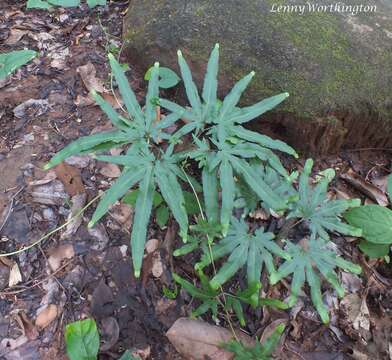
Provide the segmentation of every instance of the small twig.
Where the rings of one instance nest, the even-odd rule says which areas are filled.
[[[94,198],[84,207],[80,210],[72,217],[68,220],[62,225],[56,228],[45,235],[41,237],[41,238],[29,245],[18,250],[17,250],[7,253],[0,254],[0,257],[6,257],[18,254],[28,250],[34,247],[39,244],[43,241],[59,231],[64,228],[78,217],[88,208],[99,198],[103,195],[103,193],[98,195]]]
[[[0,234],[8,220],[9,217],[12,212],[14,201],[14,200],[25,187],[26,186],[23,186],[12,196],[9,203],[9,207],[6,215],[4,220],[0,226]]]

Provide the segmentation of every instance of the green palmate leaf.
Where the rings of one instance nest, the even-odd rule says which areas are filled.
[[[159,87],[162,88],[167,89],[176,86],[180,81],[181,80],[177,74],[172,70],[168,68],[164,67],[160,67],[159,70]],[[153,67],[150,67],[146,73],[144,77],[145,80],[150,80]]]
[[[223,231],[223,235],[226,235],[229,227],[233,209],[234,205],[235,185],[233,174],[233,169],[229,162],[225,159],[221,163],[219,171],[220,179],[220,183],[222,191],[221,221]]]
[[[351,210],[345,213],[344,217],[349,224],[362,229],[362,236],[369,242],[377,244],[392,244],[392,211],[384,207],[377,205],[365,205]]]
[[[65,340],[66,344],[67,354],[70,360],[96,360],[98,355],[99,347],[99,336],[96,324],[93,319],[88,319],[74,322],[67,325],[65,331]]]
[[[180,233],[185,243],[187,241],[188,223],[188,219],[185,207],[185,202],[182,190],[180,184],[178,183],[176,175],[162,162],[157,162],[155,169],[155,175],[156,181],[160,189],[162,195],[168,205],[180,227]]]
[[[98,145],[109,143],[122,143],[125,141],[129,141],[129,136],[127,133],[120,131],[113,131],[111,132],[105,132],[79,138],[79,139],[73,142],[56,154],[44,168],[46,170],[47,170],[57,165],[63,161],[67,158],[73,155],[79,154],[93,149]]]
[[[145,170],[144,176],[139,186],[139,193],[136,204],[131,237],[131,241],[132,257],[135,277],[139,277],[143,258],[145,242],[146,242],[147,227],[150,217],[152,209],[154,192],[153,169],[151,166],[147,166]]]
[[[87,0],[87,3],[90,8],[93,8],[97,6],[105,6],[106,4],[106,0]]]
[[[13,51],[8,53],[4,53],[0,54],[0,80],[4,79],[13,72],[33,59],[39,54],[32,50],[20,50],[18,51]]]
[[[112,186],[105,194],[99,203],[89,223],[89,227],[93,227],[107,212],[110,206],[115,203],[118,199],[122,198],[127,192],[132,187],[140,181],[141,181],[146,174],[146,170],[143,168],[136,171],[133,169],[129,170],[125,170]]]
[[[234,340],[222,345],[223,348],[235,354],[234,356],[234,360],[272,360],[272,354],[275,350],[279,342],[281,336],[285,329],[285,324],[281,324],[276,327],[271,335],[262,343],[257,342],[253,347],[246,346],[241,342]]]
[[[248,233],[248,227],[244,220],[238,220],[232,217],[231,226],[227,236],[218,243],[212,246],[212,256],[215,261],[229,254],[229,257],[210,282],[212,288],[217,289],[228,280],[240,269],[246,264],[247,274],[247,279],[249,284],[258,283],[263,265],[265,265],[269,273],[275,273],[272,254],[274,254],[284,258],[289,259],[289,255],[285,252],[273,241],[274,235],[268,232],[264,234],[263,229],[258,229],[254,235]],[[196,265],[199,270],[212,262],[209,252],[202,256],[201,262]]]
[[[389,244],[380,244],[372,243],[362,239],[359,244],[359,247],[361,251],[372,259],[374,258],[378,258],[387,256],[389,254],[391,245]]]
[[[360,266],[351,263],[339,257],[334,253],[326,248],[325,241],[319,238],[305,241],[301,245],[297,245],[287,242],[287,251],[291,258],[281,265],[277,272],[273,273],[270,278],[271,283],[275,284],[282,279],[293,273],[291,285],[291,295],[288,302],[288,306],[292,306],[296,303],[299,292],[306,281],[310,286],[312,300],[324,323],[329,322],[328,310],[323,303],[321,293],[321,287],[318,273],[313,270],[317,268],[318,272],[329,282],[336,291],[339,297],[343,297],[344,293],[344,289],[339,283],[337,275],[334,270],[337,266],[343,270],[359,274],[361,270]]]
[[[133,91],[130,86],[127,79],[121,66],[111,53],[108,56],[113,74],[118,84],[119,90],[125,105],[129,114],[136,120],[139,125],[144,125],[144,117],[140,106]]]
[[[209,222],[217,223],[219,218],[218,188],[217,174],[216,170],[211,171],[205,166],[202,171],[202,180],[204,199],[206,214],[207,218]]]
[[[360,199],[342,200],[329,200],[327,194],[328,184],[331,178],[334,173],[332,169],[328,172],[328,176],[322,178],[313,190],[309,183],[309,176],[314,162],[308,159],[305,164],[304,170],[301,175],[299,181],[299,198],[292,211],[288,214],[288,218],[301,218],[307,221],[313,239],[319,236],[325,240],[329,240],[328,231],[339,233],[352,236],[361,236],[362,232],[360,228],[346,224],[341,221],[342,214],[348,209],[360,206]]]

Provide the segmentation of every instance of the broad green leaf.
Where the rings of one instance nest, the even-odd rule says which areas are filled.
[[[26,6],[27,9],[44,9],[46,10],[51,8],[51,6],[47,1],[41,0],[28,0]]]
[[[19,51],[14,51],[7,53],[0,53],[0,80],[4,79],[13,72],[33,59],[39,54],[32,50],[17,50]]]
[[[166,67],[160,67],[159,70],[159,87],[162,88],[166,89],[171,88],[177,85],[181,80],[179,76],[172,70]],[[150,80],[153,67],[150,67],[146,73],[144,77],[145,80]]]
[[[375,258],[380,258],[384,257],[388,255],[390,251],[390,245],[372,243],[362,239],[359,244],[359,247],[361,251],[372,259]]]
[[[232,213],[234,206],[235,185],[232,167],[229,162],[225,158],[221,164],[219,170],[220,183],[222,191],[221,221],[223,231],[223,235],[226,235],[230,224],[230,220],[232,216]]]
[[[367,205],[355,208],[345,213],[344,217],[348,223],[355,227],[362,229],[362,236],[369,242],[377,244],[392,244],[392,211],[384,207],[377,205]]]
[[[127,130],[131,124],[128,120],[123,117],[120,117],[118,113],[114,110],[110,104],[106,101],[94,90],[91,92],[91,96],[95,99],[96,102],[108,117],[111,121],[114,126],[120,129]]]
[[[96,360],[97,358],[100,343],[99,342],[99,336],[96,324],[93,319],[86,319],[71,323],[66,326],[65,333],[65,340],[66,344],[67,354],[70,360]]]
[[[137,171],[133,169],[125,171],[122,174],[106,192],[100,201],[88,225],[89,227],[93,227],[107,212],[110,206],[115,203],[118,199],[122,198],[127,191],[141,180],[145,174],[145,169],[142,168]]]
[[[121,66],[111,53],[108,56],[113,74],[117,82],[119,89],[121,95],[125,105],[130,115],[134,117],[136,121],[139,125],[144,126],[144,117],[140,106],[133,91],[130,86],[128,81]]]
[[[166,206],[162,205],[163,206],[159,206],[156,211],[156,221],[157,223],[160,227],[161,228],[165,227],[168,221],[169,217],[169,210]]]
[[[229,121],[236,123],[244,123],[256,118],[268,111],[274,108],[283,101],[290,95],[286,92],[263,100],[253,105],[246,107],[240,109],[239,113],[236,114],[229,118]]]
[[[195,112],[200,116],[202,111],[201,103],[197,88],[193,80],[191,72],[188,65],[185,60],[180,49],[177,53],[178,55],[178,61],[180,68],[182,77],[186,91],[187,97]]]
[[[106,0],[87,0],[87,3],[90,8],[93,8],[97,6],[105,6],[106,4]]]
[[[214,48],[211,53],[208,63],[207,68],[207,72],[204,81],[203,89],[202,93],[202,97],[205,103],[205,111],[207,115],[214,107],[216,103],[217,97],[218,79],[217,81],[219,62],[219,44],[216,44]]]
[[[76,7],[80,5],[80,0],[48,0],[48,2],[52,5],[62,7]]]
[[[136,205],[137,198],[140,190],[136,189],[134,190],[133,190],[123,197],[122,201],[127,204],[133,207],[137,206]],[[153,200],[153,208],[156,208],[162,204],[163,200],[162,196],[156,191],[154,191]]]
[[[123,353],[123,355],[118,359],[121,360],[140,360],[142,359],[138,356],[131,355],[133,354],[128,350]]]
[[[235,108],[242,94],[245,90],[255,74],[255,72],[253,71],[247,75],[236,83],[224,100],[219,114],[219,118],[217,122],[220,123],[227,120],[229,116],[231,111]]]
[[[184,201],[185,208],[188,215],[195,215],[200,214],[200,210],[198,201],[194,193],[192,192],[187,191],[183,191]],[[203,203],[200,199],[201,206],[203,206]]]
[[[175,174],[170,170],[161,162],[157,162],[155,166],[155,178],[158,185],[161,193],[165,201],[168,205],[180,227],[180,232],[184,242],[186,242],[187,238],[188,226],[188,219],[185,207],[185,202],[183,194],[181,187],[178,182]]]
[[[154,189],[153,172],[153,168],[147,165],[146,169],[139,170],[145,173],[139,187],[139,194],[136,203],[135,212],[131,236],[131,243],[132,257],[135,277],[139,278],[144,254],[144,248],[146,240],[147,228],[152,210]]]
[[[44,169],[47,170],[57,165],[69,157],[73,155],[79,154],[87,151],[101,144],[108,142],[120,143],[129,140],[129,136],[127,133],[120,131],[115,131],[111,132],[104,132],[88,136],[82,137],[76,140],[64,148],[59,152],[45,165]]]
[[[205,207],[206,215],[209,222],[214,222],[214,223],[218,222],[219,216],[218,188],[217,174],[216,170],[210,171],[209,172],[208,167],[204,167],[202,171],[202,179],[203,191]]]

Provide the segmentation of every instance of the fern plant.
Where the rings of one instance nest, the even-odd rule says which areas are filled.
[[[300,176],[298,193],[299,197],[293,208],[287,215],[287,219],[294,218],[300,218],[308,224],[310,232],[311,240],[319,237],[328,241],[329,237],[328,231],[337,232],[345,235],[356,236],[361,236],[362,230],[342,222],[341,218],[347,209],[360,206],[360,199],[340,200],[332,200],[328,199],[327,191],[329,182],[334,178],[335,174],[334,169],[328,169],[322,173],[322,178],[313,189],[309,183],[309,178],[313,165],[313,160],[308,159]]]
[[[131,237],[131,247],[135,276],[139,278],[142,261],[148,223],[152,209],[155,189],[158,188],[180,226],[180,235],[186,242],[188,229],[188,217],[185,209],[183,192],[177,178],[184,178],[184,174],[177,164],[177,158],[173,155],[174,145],[169,145],[165,151],[159,147],[153,145],[159,143],[161,139],[167,139],[171,137],[162,130],[170,126],[178,119],[178,115],[174,114],[168,116],[161,121],[157,122],[157,106],[156,101],[159,90],[159,64],[156,63],[151,73],[144,109],[138,104],[134,93],[130,87],[121,66],[113,56],[109,54],[110,64],[128,113],[128,117],[121,116],[95,91],[92,95],[111,121],[116,130],[80,138],[66,147],[54,156],[45,168],[48,169],[58,164],[71,155],[77,154],[102,152],[111,148],[125,145],[129,146],[125,155],[112,156],[96,155],[96,159],[109,162],[123,166],[123,170],[121,175],[104,195],[98,205],[89,224],[90,228],[106,214],[110,206],[125,195],[132,187],[137,186],[139,190],[135,208],[135,213]]]
[[[292,274],[291,289],[291,294],[288,301],[290,307],[296,303],[298,294],[306,280],[310,287],[312,301],[316,308],[323,322],[328,324],[329,320],[328,309],[323,303],[321,292],[321,286],[318,272],[334,287],[339,297],[343,297],[344,293],[344,288],[340,285],[337,274],[334,270],[337,267],[350,272],[357,274],[361,273],[361,267],[345,260],[338,256],[333,252],[327,249],[324,239],[318,238],[314,239],[305,240],[300,244],[294,244],[287,241],[287,251],[291,257],[280,266],[277,272],[273,273],[270,278],[271,284],[275,284],[282,279]]]
[[[213,261],[229,255],[227,260],[210,282],[211,288],[217,289],[226,282],[242,268],[246,265],[246,271],[248,284],[257,283],[260,281],[260,276],[264,263],[268,272],[272,275],[275,271],[272,254],[290,260],[290,256],[273,241],[274,233],[266,232],[261,228],[256,230],[254,234],[249,234],[248,226],[243,219],[239,220],[232,218],[229,233],[218,243],[212,246],[211,253],[205,252],[198,264],[196,264],[197,269],[202,269]]]
[[[289,146],[281,141],[272,139],[264,135],[246,129],[241,125],[270,110],[287,98],[288,94],[283,93],[261,101],[251,106],[240,108],[236,106],[255,73],[252,72],[236,83],[224,100],[220,101],[217,95],[217,82],[219,55],[219,45],[217,44],[210,54],[201,97],[193,80],[190,69],[181,52],[178,52],[178,61],[187,95],[191,108],[186,108],[165,99],[160,99],[160,105],[179,117],[187,119],[188,123],[177,131],[173,136],[175,141],[184,135],[192,132],[196,149],[182,154],[197,160],[202,170],[203,189],[208,219],[214,222],[220,221],[224,235],[227,234],[234,205],[235,195],[235,185],[234,174],[242,177],[246,183],[257,195],[261,199],[267,202],[275,209],[282,209],[286,207],[285,202],[264,182],[257,175],[249,164],[249,159],[258,159],[269,164],[279,172],[286,176],[287,172],[281,164],[279,159],[271,150],[279,150],[297,156],[296,152]],[[222,193],[222,203],[219,215],[218,206],[218,184]]]

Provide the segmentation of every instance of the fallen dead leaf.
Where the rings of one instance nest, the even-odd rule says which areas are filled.
[[[132,356],[136,358],[140,358],[141,360],[145,360],[150,359],[151,351],[151,347],[149,346],[145,347],[147,348],[141,349],[137,349],[132,351]]]
[[[102,93],[106,90],[105,89],[103,85],[103,81],[97,78],[96,75],[96,70],[94,65],[90,62],[88,62],[88,63],[84,65],[77,68],[77,72],[79,73],[86,88],[90,93],[93,90]]]
[[[38,338],[39,334],[37,328],[33,325],[32,321],[28,318],[24,311],[19,311],[16,315],[16,320],[22,330],[24,335],[30,340],[34,340]]]
[[[152,267],[151,271],[152,275],[156,278],[160,278],[162,276],[163,272],[163,265],[161,257],[159,251],[155,251],[157,252],[154,252],[152,260]]]
[[[85,189],[82,180],[80,170],[72,166],[65,163],[58,164],[54,169],[58,179],[62,182],[67,193],[71,196],[78,194],[84,193]]]
[[[102,175],[109,178],[118,178],[121,174],[121,170],[119,166],[115,164],[109,163],[104,163],[98,172]]]
[[[59,269],[64,259],[72,259],[75,254],[73,246],[74,245],[68,244],[65,245],[61,245],[55,249],[51,251],[51,253],[48,259],[48,262],[50,267],[52,271],[55,271]]]
[[[289,321],[287,318],[283,318],[281,319],[277,319],[273,321],[267,326],[266,326],[260,339],[260,343],[264,343],[273,333],[276,327],[281,324],[287,325]]]
[[[180,354],[184,356],[185,359],[202,360],[208,359],[213,360],[233,360],[234,354],[225,350],[220,347],[221,343],[226,343],[233,339],[233,334],[227,329],[209,324],[199,320],[193,320],[186,318],[180,318],[171,327],[166,334],[169,340]],[[237,335],[247,346],[254,346],[254,340],[248,336],[238,331]]]
[[[349,294],[344,297],[340,303],[340,307],[345,314],[346,321],[356,330],[357,330],[364,339],[369,339],[370,333],[370,314],[367,306],[366,299],[365,295],[362,300],[357,294]]]
[[[49,304],[39,312],[35,321],[35,325],[40,329],[44,329],[45,328],[57,318],[59,312],[58,309],[57,305],[53,304]]]
[[[34,186],[31,194],[33,202],[36,202],[41,204],[50,205],[64,205],[65,200],[69,198],[68,194],[64,190],[64,186],[62,182],[58,180],[54,180],[44,185]]]
[[[16,285],[21,282],[22,282],[22,277],[18,264],[15,262],[14,262],[11,268],[9,278],[9,287],[12,287]]]
[[[361,176],[356,173],[350,168],[346,173],[341,174],[341,177],[357,189],[363,193],[371,199],[375,201],[382,206],[388,206],[389,202],[387,197],[384,192],[377,187],[370,183],[364,180]]]
[[[145,247],[146,251],[148,254],[153,252],[158,249],[159,245],[159,240],[157,239],[151,239],[147,241]]]
[[[101,333],[100,331],[101,343],[100,350],[103,351],[107,351],[111,349],[117,342],[119,338],[120,330],[117,320],[113,317],[106,317],[108,318],[104,318],[101,322]]]
[[[110,215],[117,221],[124,226],[125,229],[130,229],[132,225],[133,215],[133,208],[126,204],[121,203],[113,206],[110,210]]]

